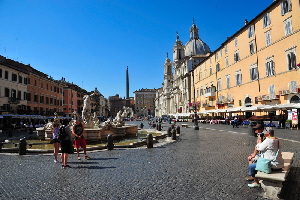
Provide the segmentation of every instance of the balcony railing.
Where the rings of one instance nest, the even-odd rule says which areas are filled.
[[[207,97],[216,96],[215,91],[216,93],[216,87],[213,86],[205,89],[205,95],[204,93],[205,97]]]
[[[20,102],[20,100],[14,97],[9,97],[8,99],[8,103],[11,104],[19,104]]]

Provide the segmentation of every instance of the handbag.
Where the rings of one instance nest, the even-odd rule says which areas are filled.
[[[278,157],[279,147],[279,140],[278,142],[278,150],[277,150],[275,158],[273,160],[271,159],[267,159],[260,157],[259,157],[257,161],[255,170],[267,173],[267,174],[271,173],[272,169],[271,171],[271,161],[276,161],[277,155]]]
[[[255,170],[267,173],[269,173],[267,174],[271,173],[271,161],[273,160],[269,159],[264,159],[266,158],[259,157],[257,161]]]

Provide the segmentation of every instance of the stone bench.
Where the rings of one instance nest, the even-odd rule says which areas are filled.
[[[282,156],[284,160],[284,168],[281,170],[275,170],[273,171],[269,174],[262,172],[258,171],[256,175],[254,176],[260,179],[261,187],[263,188],[264,192],[264,197],[266,198],[275,199],[279,198],[280,193],[282,186],[282,182],[286,181],[286,178],[288,174],[291,165],[293,161],[294,153],[290,152],[282,152]]]
[[[181,124],[181,126],[187,128],[188,126],[188,124]]]

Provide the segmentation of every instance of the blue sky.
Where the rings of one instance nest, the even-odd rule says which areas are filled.
[[[0,0],[0,55],[25,64],[29,64],[34,68],[56,79],[66,78],[66,81],[74,83],[88,91],[92,91],[96,87],[106,98],[118,94],[124,98],[126,94],[126,67],[129,67],[130,87],[130,96],[134,96],[133,92],[143,88],[158,88],[162,86],[163,78],[163,66],[168,51],[170,60],[172,58],[172,49],[176,39],[176,30],[185,45],[189,39],[189,32],[193,18],[199,29],[200,38],[214,51],[230,36],[243,27],[245,18],[249,21],[271,4],[274,0],[232,0],[228,1],[220,0],[211,0],[207,1],[197,0],[156,0],[148,1],[124,0]]]

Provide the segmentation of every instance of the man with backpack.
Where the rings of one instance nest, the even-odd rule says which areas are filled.
[[[58,138],[60,141],[61,150],[62,168],[72,168],[67,164],[68,162],[68,154],[73,152],[72,151],[71,148],[72,148],[71,141],[71,130],[67,123],[69,123],[67,119],[64,119],[63,121],[63,125],[60,127],[59,132]]]
[[[86,143],[85,139],[83,135],[84,130],[84,126],[77,118],[76,120],[76,124],[73,126],[72,133],[75,137],[74,142],[75,147],[77,151],[78,160],[81,160],[79,152],[79,149],[80,147],[83,148],[84,154],[84,158],[86,159],[90,159],[90,158],[86,153]]]

